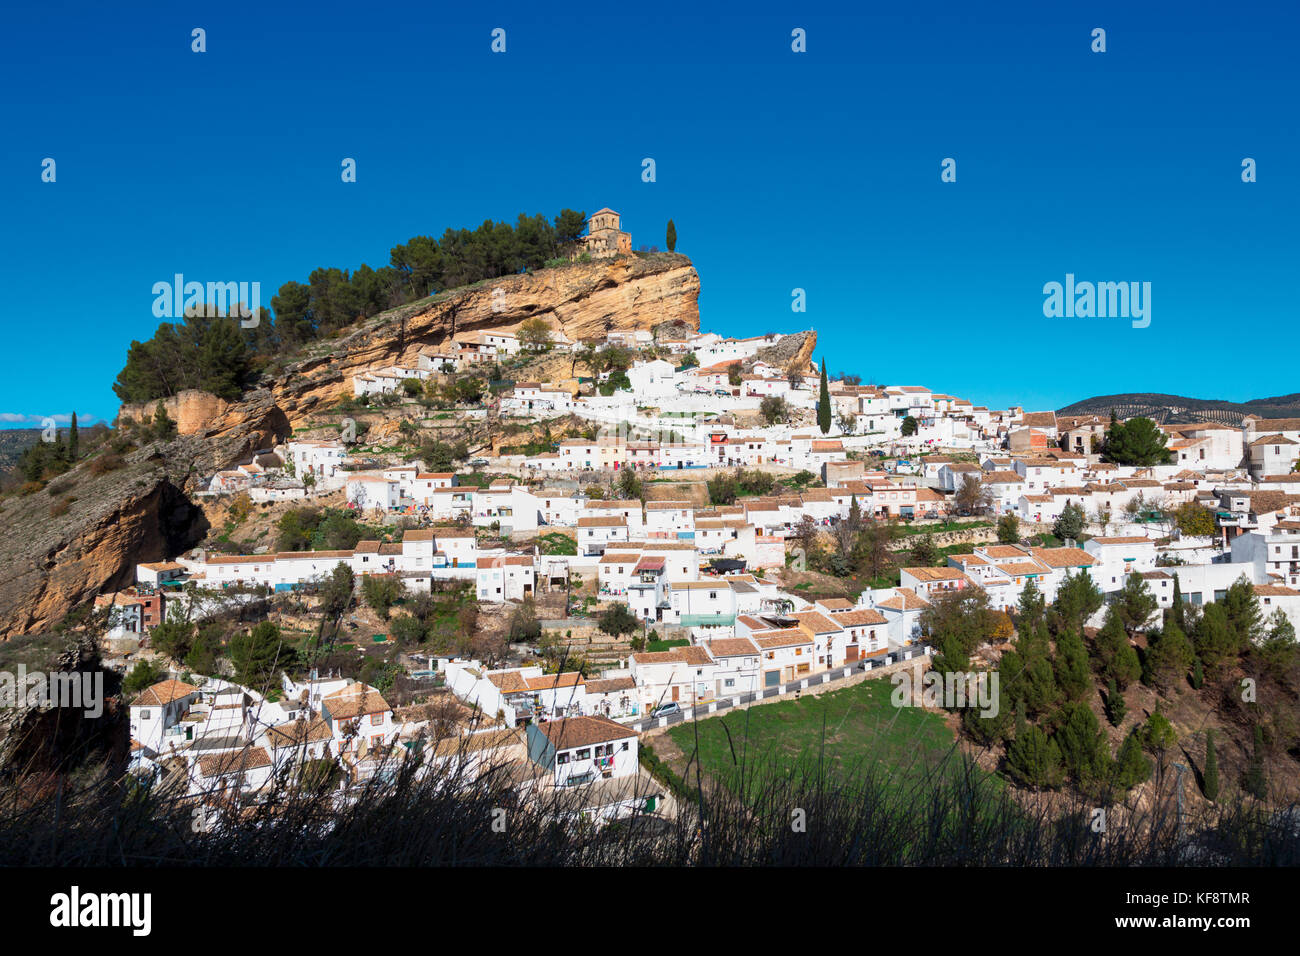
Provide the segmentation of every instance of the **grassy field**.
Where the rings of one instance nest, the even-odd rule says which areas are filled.
[[[939,715],[914,707],[894,707],[890,699],[894,684],[882,677],[823,694],[757,705],[732,713],[677,725],[669,730],[670,737],[688,758],[697,751],[703,771],[733,785],[743,762],[748,780],[756,767],[781,774],[815,772],[820,764],[831,775],[844,779],[865,773],[886,781],[891,789],[904,790],[956,771],[961,763],[954,749],[954,736]]]

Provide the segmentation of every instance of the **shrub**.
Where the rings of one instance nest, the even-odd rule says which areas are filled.
[[[92,475],[99,476],[124,467],[125,463],[121,455],[111,451],[103,454],[91,460],[88,467]]]

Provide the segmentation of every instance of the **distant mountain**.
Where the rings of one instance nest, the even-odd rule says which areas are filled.
[[[1085,399],[1058,410],[1057,415],[1081,415],[1092,414],[1108,416],[1113,408],[1121,418],[1142,416],[1151,418],[1161,424],[1192,424],[1200,422],[1210,422],[1237,427],[1248,414],[1268,418],[1300,418],[1300,393],[1240,402],[1199,399],[1159,393],[1123,393]]]
[[[23,429],[0,429],[0,472],[6,471],[17,463],[22,452],[28,447],[36,443],[40,439],[41,429],[35,428]]]

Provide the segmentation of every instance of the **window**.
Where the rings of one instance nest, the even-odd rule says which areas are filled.
[[[576,751],[574,755],[575,759],[580,760],[590,759],[591,755],[591,751],[590,748],[583,748]]]
[[[372,726],[377,726],[383,724],[383,717],[381,713],[377,713],[370,716],[370,722]]]
[[[625,741],[621,745],[621,750],[625,752],[629,750],[629,743]]]
[[[563,765],[568,763],[571,755],[567,752],[561,752],[557,753],[556,760],[557,765]]]
[[[141,719],[150,719],[151,710],[146,709],[141,711],[140,715]]]

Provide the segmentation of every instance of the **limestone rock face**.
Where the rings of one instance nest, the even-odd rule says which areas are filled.
[[[580,263],[480,283],[382,313],[346,335],[310,346],[293,363],[267,372],[259,386],[233,403],[199,391],[186,391],[163,402],[179,433],[175,441],[151,444],[129,455],[123,468],[92,477],[85,463],[61,480],[76,499],[62,516],[50,512],[58,498],[45,491],[8,501],[0,526],[0,640],[44,630],[74,607],[105,589],[118,589],[133,582],[135,563],[166,559],[202,541],[208,526],[203,510],[188,497],[204,478],[247,459],[254,451],[272,446],[352,392],[352,374],[380,365],[416,365],[419,351],[448,345],[454,335],[486,329],[512,330],[529,318],[543,318],[570,339],[603,338],[611,330],[650,329],[662,323],[680,321],[693,331],[699,329],[699,278],[689,258],[661,253]],[[119,414],[138,420],[153,416],[156,403],[122,406]]]
[[[230,407],[230,403],[208,392],[190,389],[182,391],[176,395],[162,400],[167,416],[177,423],[177,430],[180,435],[198,434],[206,430],[208,423],[223,416]],[[119,420],[130,418],[137,421],[152,420],[158,402],[153,403],[123,404],[119,411]]]
[[[313,346],[306,357],[290,366],[270,385],[274,398],[295,428],[302,425],[309,414],[352,394],[352,376],[367,369],[389,365],[415,366],[420,351],[451,346],[452,337],[483,330],[512,331],[527,319],[542,318],[572,341],[600,339],[613,330],[649,329],[664,322],[682,321],[690,330],[699,330],[699,277],[688,258],[679,255],[664,253],[569,264],[563,267],[487,281],[384,313],[345,337]]]
[[[241,418],[220,434],[181,436],[170,442],[154,442],[126,456],[122,468],[91,476],[86,462],[57,481],[65,489],[52,496],[48,490],[7,500],[0,527],[0,640],[42,632],[72,609],[104,590],[117,590],[134,582],[135,563],[165,560],[201,542],[209,526],[202,510],[189,496],[203,478],[246,459],[251,452],[289,434],[287,422],[265,392],[253,394],[244,404]],[[51,507],[66,494],[74,498],[65,514],[55,515]]]

